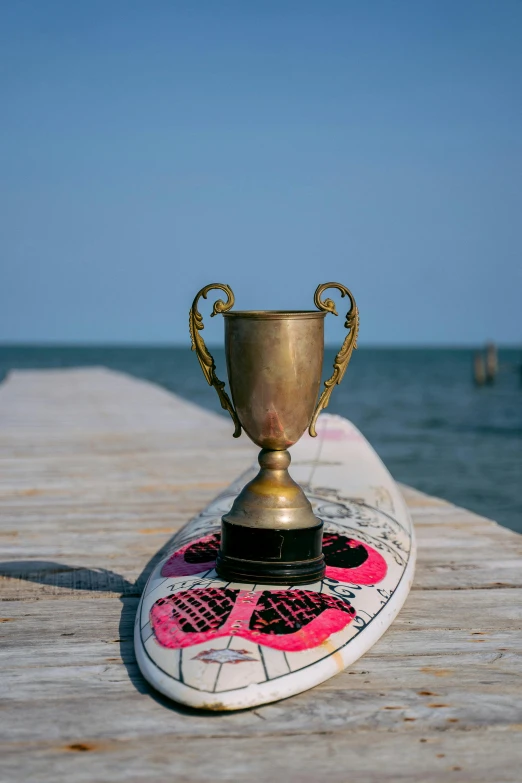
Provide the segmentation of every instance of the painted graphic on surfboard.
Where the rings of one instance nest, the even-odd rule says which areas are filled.
[[[313,584],[289,587],[224,582],[215,573],[215,561],[220,541],[220,520],[254,469],[243,476],[178,533],[167,554],[152,572],[142,597],[136,620],[135,644],[138,661],[145,677],[163,693],[186,704],[214,709],[235,709],[256,705],[301,692],[337,673],[367,650],[387,628],[406,599],[413,575],[414,553],[411,520],[399,490],[372,449],[355,427],[340,417],[322,414],[317,439],[305,438],[293,450],[293,475],[303,486],[317,516],[324,521],[323,550],[327,567],[324,580]]]

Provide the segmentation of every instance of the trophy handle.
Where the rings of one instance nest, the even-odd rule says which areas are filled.
[[[347,295],[351,305],[346,317],[345,328],[350,329],[340,350],[334,360],[334,371],[331,377],[324,383],[325,387],[320,397],[309,427],[309,433],[313,438],[317,435],[315,427],[320,412],[328,406],[333,387],[341,382],[351,357],[353,351],[357,346],[357,339],[359,327],[359,312],[351,291],[340,283],[330,282],[318,286],[314,295],[314,303],[318,309],[338,315],[333,301],[328,298],[323,301],[320,296],[326,289],[335,288],[341,292],[342,297]]]
[[[227,295],[227,302],[219,299],[215,302],[211,316],[212,317],[219,313],[224,313],[231,309],[235,300],[233,292],[227,284],[214,283],[206,286],[198,292],[193,302],[189,315],[189,326],[192,350],[196,352],[197,357],[208,384],[215,388],[221,403],[221,407],[229,412],[235,426],[235,430],[233,436],[237,438],[241,435],[241,426],[236,412],[228,395],[224,389],[225,383],[219,380],[215,372],[216,368],[214,360],[207,348],[200,333],[204,328],[202,316],[196,307],[201,296],[206,299],[209,291],[213,289],[220,289]]]

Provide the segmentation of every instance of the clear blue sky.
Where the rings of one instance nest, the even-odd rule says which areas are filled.
[[[361,309],[361,344],[471,344],[492,338],[502,343],[522,343],[522,1],[462,0],[221,1],[13,0],[3,3],[0,12],[1,105],[0,154],[0,341],[117,342],[187,342],[187,311],[198,288],[215,280],[231,284],[240,308],[309,308],[317,283],[337,279],[353,289]],[[214,318],[205,332],[210,342],[219,341],[222,327]],[[329,340],[340,340],[341,319],[329,319]]]

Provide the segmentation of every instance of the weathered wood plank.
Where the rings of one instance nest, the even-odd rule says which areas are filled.
[[[177,781],[232,780],[240,776],[262,781],[286,776],[289,780],[444,781],[519,781],[522,743],[522,538],[479,516],[406,487],[402,488],[415,521],[419,547],[416,581],[404,609],[384,637],[353,667],[308,693],[254,711],[210,716],[169,704],[144,684],[133,657],[132,626],[139,595],[152,558],[172,534],[252,462],[256,451],[246,438],[234,442],[229,421],[200,409],[152,385],[101,369],[15,373],[0,388],[0,667],[0,779],[8,781],[163,781],[167,775]]]
[[[405,724],[399,741],[396,732],[353,731],[345,732],[332,730],[327,734],[281,735],[276,740],[272,737],[243,738],[232,735],[225,740],[211,735],[203,740],[183,738],[181,743],[177,734],[144,739],[137,736],[124,742],[107,738],[103,740],[78,740],[28,744],[22,771],[19,745],[5,747],[2,756],[7,779],[12,783],[45,783],[49,780],[74,781],[78,783],[135,783],[153,780],[174,780],[178,783],[199,783],[212,780],[228,783],[239,780],[267,783],[282,780],[316,783],[320,780],[344,783],[348,780],[369,783],[432,783],[460,781],[479,783],[519,783],[521,730],[517,728],[499,731],[450,731],[418,732],[413,726]],[[54,778],[46,774],[46,769],[53,769]]]

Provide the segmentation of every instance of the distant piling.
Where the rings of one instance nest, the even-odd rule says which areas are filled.
[[[477,351],[474,356],[474,381],[477,386],[483,386],[486,381],[486,366],[482,352]]]
[[[498,370],[498,353],[496,345],[493,342],[489,342],[486,347],[486,379],[487,383],[493,383],[496,377]]]
[[[498,372],[498,352],[496,344],[492,342],[488,342],[483,350],[478,351],[474,353],[473,373],[474,381],[477,386],[481,386],[494,383]]]

